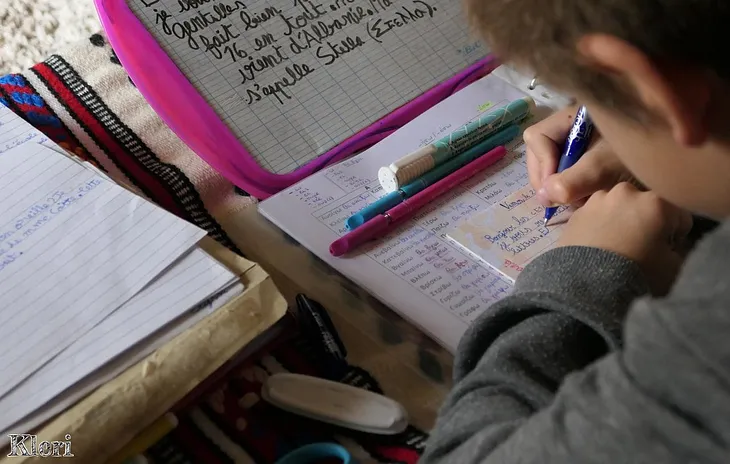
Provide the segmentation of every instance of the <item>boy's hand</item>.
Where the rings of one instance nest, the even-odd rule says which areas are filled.
[[[538,198],[545,207],[555,204],[565,205],[575,203],[597,191],[610,188],[620,182],[631,180],[632,176],[598,134],[594,133],[593,140],[589,149],[575,165],[559,174],[556,174],[558,162],[568,133],[573,123],[577,107],[572,106],[550,116],[525,130],[524,139],[526,144],[527,166],[531,184],[538,193]]]
[[[668,291],[682,262],[682,258],[675,248],[688,234],[692,225],[692,218],[690,214],[662,200],[652,192],[642,192],[630,183],[623,182],[618,184],[608,191],[600,191],[593,194],[583,207],[573,213],[559,241],[559,246],[583,246],[599,248],[617,253],[638,263],[644,272],[653,294],[662,295]]]

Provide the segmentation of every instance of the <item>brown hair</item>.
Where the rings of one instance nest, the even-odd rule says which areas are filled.
[[[609,34],[629,42],[657,61],[670,61],[685,65],[693,65],[715,71],[721,77],[730,78],[730,59],[726,44],[730,43],[730,1],[726,0],[466,0],[467,12],[472,25],[500,58],[529,68],[538,74],[541,80],[558,88],[590,95],[604,106],[620,109],[625,113],[637,115],[644,112],[637,105],[628,87],[616,78],[588,66],[577,52],[576,45],[580,37],[588,33],[602,33]]]

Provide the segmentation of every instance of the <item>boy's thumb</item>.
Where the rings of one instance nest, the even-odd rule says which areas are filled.
[[[584,156],[573,166],[560,173],[549,176],[543,183],[545,191],[540,194],[550,201],[562,205],[572,204],[589,196],[598,191],[611,189],[621,177],[621,173],[617,172],[614,165],[601,163],[595,156]]]

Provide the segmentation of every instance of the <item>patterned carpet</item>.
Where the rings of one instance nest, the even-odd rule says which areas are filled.
[[[0,5],[0,75],[13,72],[18,72],[41,61],[51,53],[88,36],[100,28],[99,23],[92,0],[1,0]]]

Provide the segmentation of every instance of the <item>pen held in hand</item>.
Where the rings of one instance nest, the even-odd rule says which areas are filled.
[[[585,106],[581,106],[578,110],[571,129],[567,138],[565,144],[559,163],[557,172],[560,173],[574,165],[586,152],[592,135],[594,126],[586,110]],[[545,207],[544,225],[547,225],[549,221],[557,211],[559,207]]]
[[[440,196],[450,191],[504,157],[507,153],[504,146],[499,146],[472,162],[435,183],[382,214],[379,215],[330,244],[330,253],[335,257],[341,256],[355,249],[368,241],[384,236],[401,224],[414,216],[420,209],[429,204]]]

